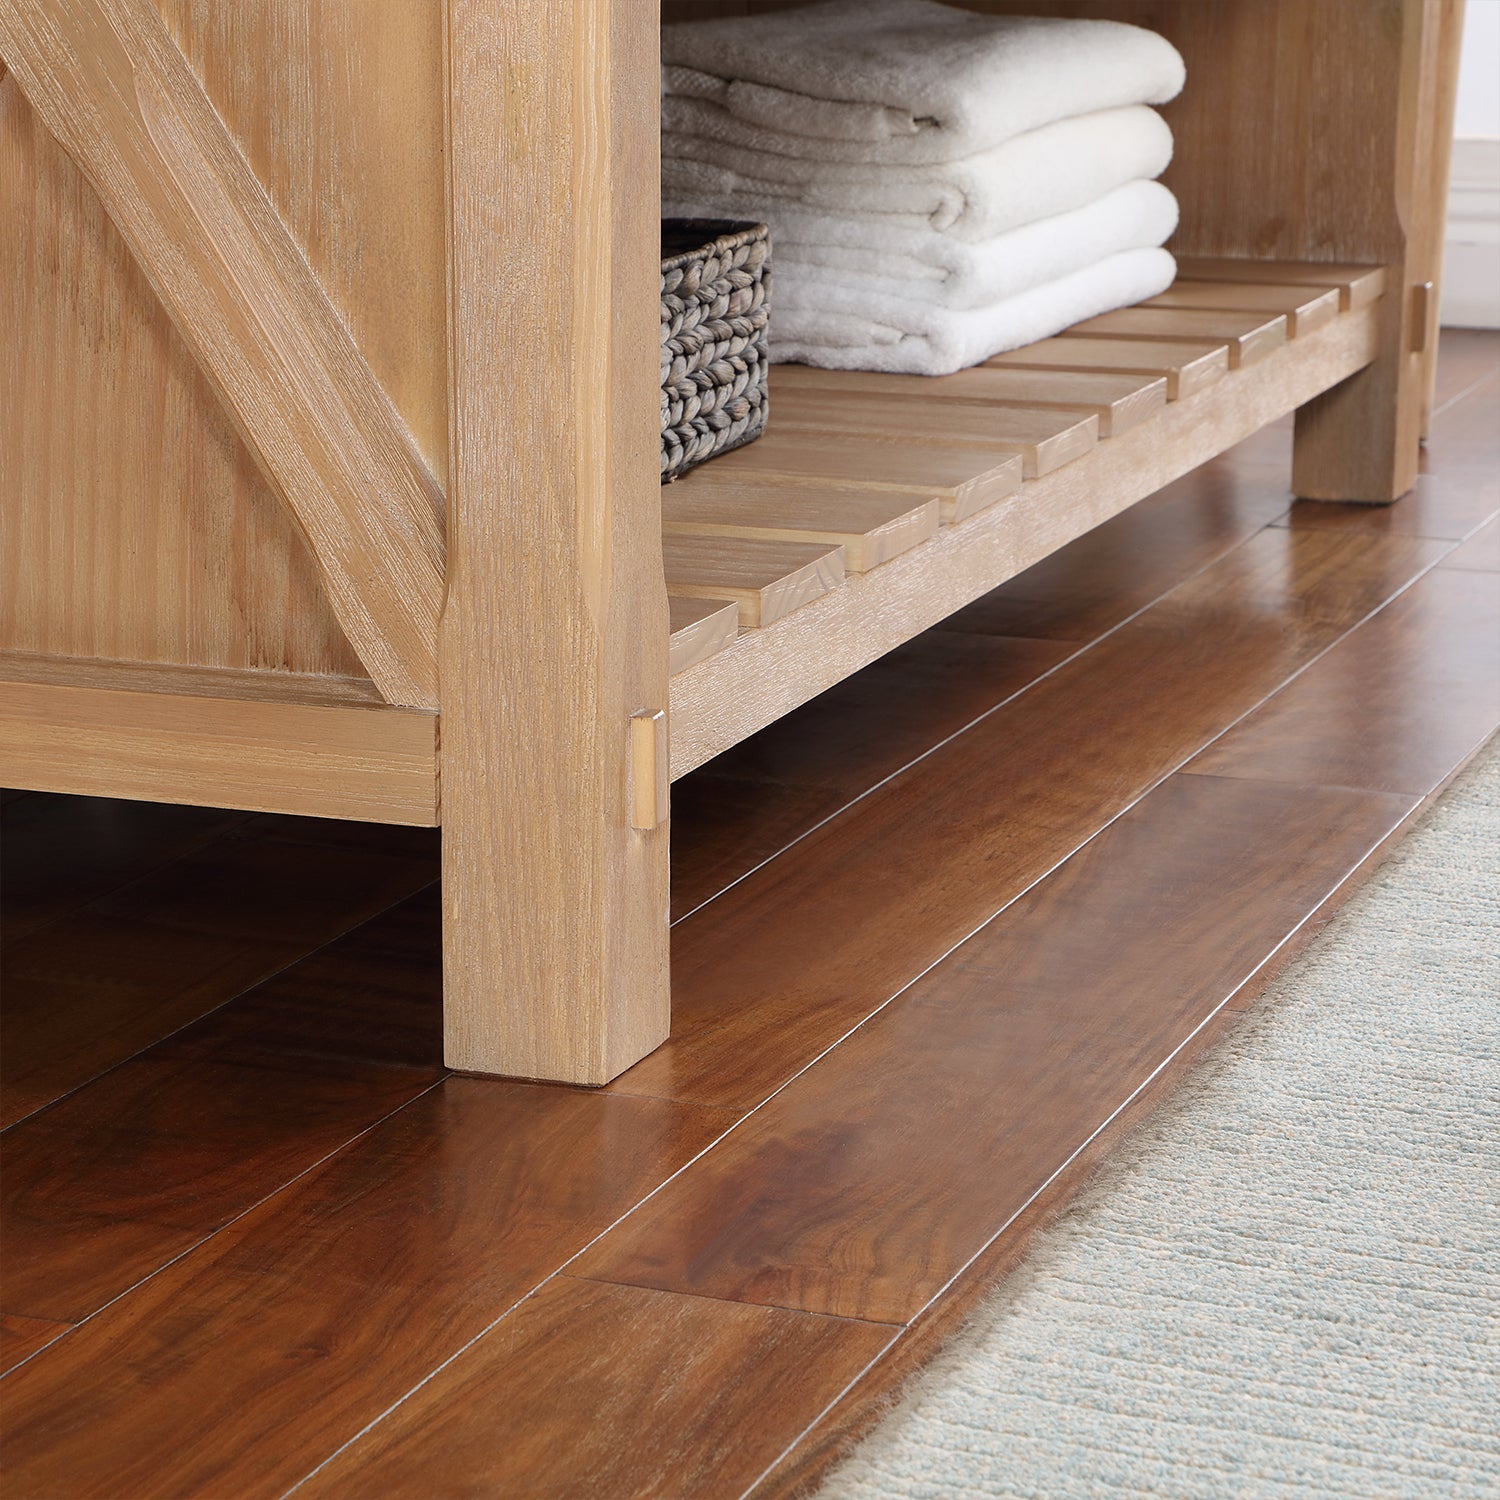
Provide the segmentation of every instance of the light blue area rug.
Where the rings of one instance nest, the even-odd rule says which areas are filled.
[[[1497,1275],[1500,1239],[1500,756],[1492,745],[1164,1109],[1125,1145],[1068,1215],[822,1490],[821,1500],[943,1500],[1146,1496],[1369,1500],[1500,1496]]]

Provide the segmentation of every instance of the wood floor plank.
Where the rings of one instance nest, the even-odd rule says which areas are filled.
[[[633,1204],[712,1141],[734,1117],[662,1101],[611,1097],[600,1093],[450,1077],[382,1125],[31,1360],[7,1378],[0,1422],[11,1500],[118,1500],[210,1495],[248,1500],[281,1495],[534,1288]]]
[[[578,1276],[893,1323],[912,1320],[1236,989],[1417,802],[1413,797],[1179,775],[1170,779],[787,1087],[595,1245],[571,1268]]]
[[[722,1305],[696,1298],[558,1277],[297,1492],[309,1499],[357,1494],[510,1495],[566,1500],[587,1494],[618,1500],[681,1500],[740,1495],[896,1336],[895,1328],[762,1307]]]
[[[1084,371],[1118,371],[1164,377],[1167,381],[1168,400],[1186,399],[1222,378],[1229,370],[1229,352],[1225,343],[1212,341],[1167,342],[1135,339],[1057,338],[1045,340],[993,358],[989,366]]]
[[[1483,525],[1500,510],[1500,478],[1489,484],[1471,479],[1423,474],[1409,493],[1391,506],[1373,506],[1297,499],[1286,514],[1285,524],[1295,527],[1384,532],[1459,541]]]
[[[815,370],[795,365],[780,365],[773,371],[772,388],[776,400],[786,395],[797,399],[810,390],[895,396],[908,401],[1035,407],[1094,413],[1099,419],[1100,438],[1122,433],[1154,416],[1166,402],[1166,378],[1124,373],[1047,370],[1022,371],[982,365],[940,377],[897,375],[876,372]]]
[[[1443,568],[1487,572],[1500,572],[1500,516],[1479,528],[1439,565]]]
[[[761,482],[779,486],[790,480],[863,492],[879,491],[939,500],[943,524],[954,524],[1018,491],[1024,479],[1021,456],[1009,452],[959,449],[935,442],[887,443],[786,430],[778,422],[754,442],[714,460],[714,473],[722,480]]]
[[[668,595],[732,600],[737,604],[742,628],[756,628],[771,623],[844,583],[844,554],[838,544],[668,534],[663,537],[663,557]]]
[[[1490,575],[1438,567],[1397,598],[1183,768],[1201,774],[1352,787],[1426,795],[1500,726],[1500,582]]]
[[[408,842],[381,829],[347,843],[303,843],[284,840],[273,823],[264,831],[257,820],[11,943],[6,952],[6,995],[0,1015],[0,1120],[8,1126],[235,996],[436,879],[435,845],[424,842],[415,856]]]
[[[669,671],[674,675],[717,653],[731,642],[738,630],[739,609],[734,601],[670,596],[669,601]]]
[[[1271,354],[1288,340],[1288,322],[1283,314],[1139,306],[1120,309],[1082,322],[1065,331],[1064,337],[1094,336],[1139,338],[1167,341],[1192,339],[1227,340],[1231,369],[1251,364]]]
[[[614,1090],[742,1107],[758,1103],[1106,823],[1443,554],[1445,545],[1414,538],[1281,530],[1263,532],[924,761],[922,775],[894,778],[859,804],[858,815],[835,819],[675,930],[673,1034],[666,1044],[609,1086]]]
[[[1148,307],[1234,311],[1263,311],[1283,314],[1287,318],[1289,335],[1293,338],[1303,336],[1334,320],[1340,311],[1341,291],[1335,288],[1211,281],[1193,283],[1180,281],[1164,293],[1141,304]]]
[[[1460,398],[1485,381],[1500,378],[1500,349],[1492,331],[1450,328],[1441,328],[1433,406],[1438,409]]]
[[[0,1376],[69,1330],[69,1324],[0,1313]]]
[[[858,797],[1051,669],[1069,654],[1069,648],[1055,643],[927,633],[910,641],[676,783],[673,789],[672,907],[674,920],[697,908]]]
[[[1179,281],[1226,281],[1238,284],[1302,285],[1322,289],[1337,287],[1340,292],[1340,311],[1365,305],[1383,295],[1387,276],[1383,266],[1343,263],[1260,261],[1224,258],[1179,256],[1177,261]]]
[[[847,570],[854,573],[864,573],[930,538],[941,521],[937,499],[919,500],[909,495],[831,490],[813,484],[776,487],[715,478],[710,465],[663,489],[662,502],[664,533],[824,543],[842,549]]]
[[[203,846],[254,816],[239,812],[36,792],[5,806],[3,826],[4,859],[0,866],[0,901],[5,917],[0,943],[7,947],[30,932],[151,871]]]
[[[936,630],[972,632],[1080,643],[1093,641],[1284,513],[1291,496],[1276,484],[1267,482],[1258,461],[1248,469],[1238,448],[1233,457],[1213,461],[1118,515],[943,621]],[[1270,456],[1280,472],[1290,473],[1290,433]]]
[[[1033,479],[1051,472],[1094,448],[1100,434],[1097,416],[1068,410],[993,405],[926,403],[914,406],[905,395],[804,389],[778,412],[778,423],[784,430],[853,438],[882,443],[937,442],[948,448],[1019,454],[1025,478]]]
[[[376,1065],[270,1070],[148,1057],[125,1065],[5,1135],[0,1230],[5,1252],[4,1311],[77,1323],[432,1085],[439,1071]]]

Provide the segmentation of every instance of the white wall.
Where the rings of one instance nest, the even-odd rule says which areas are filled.
[[[1468,0],[1462,44],[1442,289],[1442,322],[1451,326],[1500,328],[1500,0]]]
[[[1500,137],[1500,0],[1468,0],[1466,8],[1456,109],[1455,136],[1459,138],[1480,137]]]

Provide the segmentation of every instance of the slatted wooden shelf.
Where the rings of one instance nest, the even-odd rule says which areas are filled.
[[[662,492],[667,581],[674,602],[717,600],[719,613],[673,616],[672,775],[683,774],[1144,496],[1343,380],[1374,359],[1381,267],[1202,260],[1185,262],[1172,289],[1142,305],[1093,319],[1064,333],[943,379],[780,367],[772,373],[770,430],[763,438],[684,477]],[[738,631],[726,630],[728,600],[739,609]]]

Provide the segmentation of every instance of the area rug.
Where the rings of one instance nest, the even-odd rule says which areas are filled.
[[[825,1485],[820,1500],[967,1500],[971,1497],[1124,1497],[1404,1500],[1500,1495],[1500,1313],[1500,754],[1492,743],[1163,1110],[1125,1144],[1068,1214]]]

